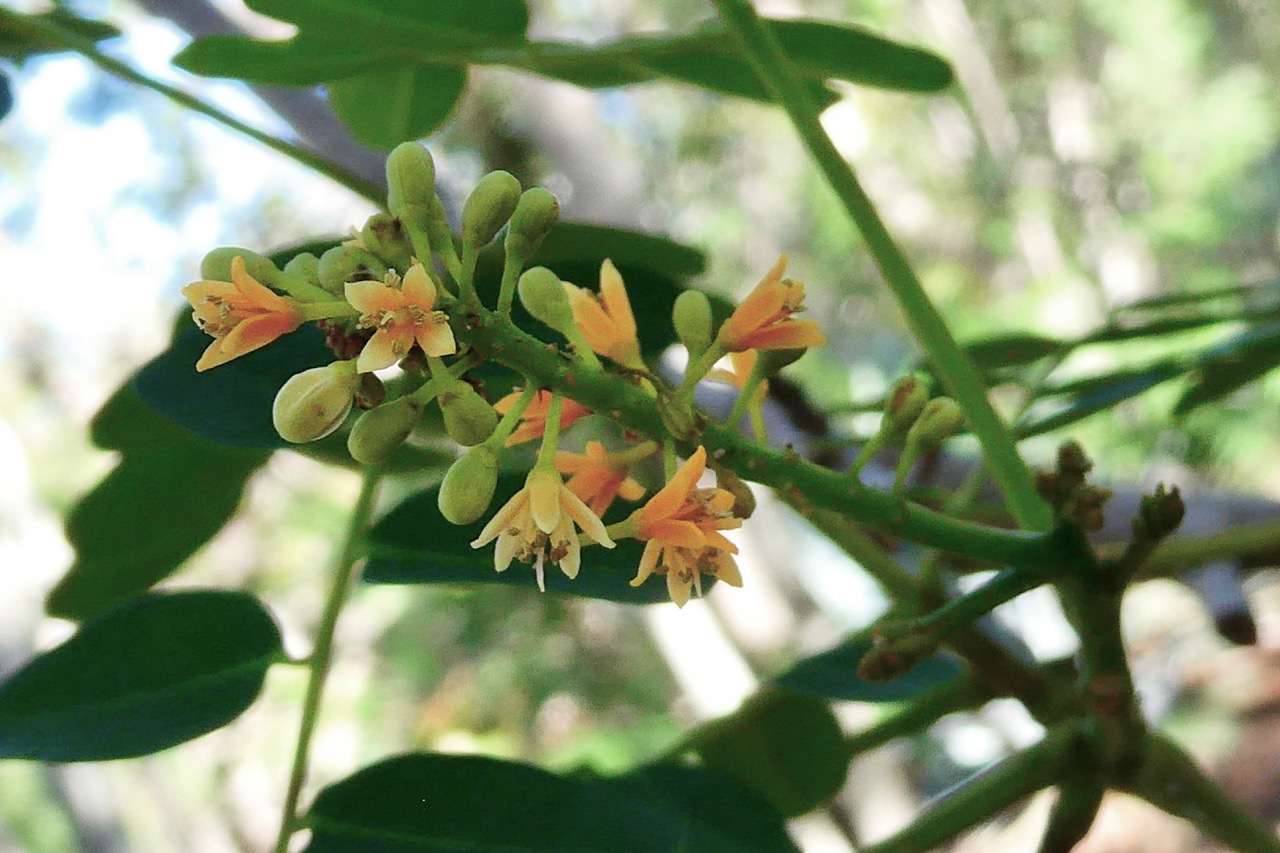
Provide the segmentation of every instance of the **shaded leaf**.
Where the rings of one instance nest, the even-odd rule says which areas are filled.
[[[293,38],[279,42],[263,41],[241,36],[210,36],[194,41],[173,58],[173,64],[191,73],[211,77],[226,77],[267,84],[291,86],[311,85],[349,77],[385,65],[387,58],[351,41],[338,42],[301,33]]]
[[[954,75],[948,62],[930,51],[890,40],[855,25],[819,20],[790,19],[769,21],[769,25],[788,54],[804,72],[817,77],[842,80],[876,87],[916,92],[932,92],[950,86]]]
[[[1139,395],[1156,386],[1182,375],[1192,368],[1180,359],[1166,359],[1138,369],[1122,369],[1099,376],[1085,378],[1061,385],[1046,393],[1058,394],[1072,392],[1067,398],[1038,402],[1029,410],[1028,415],[1015,431],[1020,439],[1043,434],[1070,425]]]
[[[712,853],[796,851],[777,815],[732,782],[696,767],[656,766],[614,779],[584,773],[563,777],[529,765],[479,756],[408,754],[384,760],[322,790],[305,820],[312,833],[309,853],[440,851],[521,851],[525,853],[567,853],[606,850],[622,853],[693,851]]]
[[[1027,364],[1048,356],[1060,354],[1070,348],[1071,344],[1061,340],[1031,333],[1017,332],[1001,334],[964,343],[963,347],[980,370],[987,370]]]
[[[368,563],[362,575],[366,582],[378,584],[474,583],[516,586],[538,591],[532,569],[516,560],[504,573],[493,571],[493,544],[477,550],[470,547],[491,514],[524,485],[525,474],[510,474],[500,477],[490,513],[473,525],[455,526],[445,521],[438,510],[438,486],[408,497],[375,524],[368,536]],[[651,604],[669,600],[663,578],[653,578],[636,589],[628,584],[637,571],[643,543],[624,539],[613,550],[594,545],[583,548],[581,572],[572,581],[553,565],[545,567],[547,593],[562,593],[634,604]],[[709,579],[704,579],[704,589],[710,589]]]
[[[143,403],[128,383],[107,400],[90,425],[92,440],[101,448],[121,451],[118,465],[70,510],[65,531],[76,555],[75,563],[50,593],[45,606],[51,615],[78,620],[94,617],[122,601],[139,594],[177,570],[185,560],[212,538],[235,512],[249,477],[268,458],[269,452],[223,447],[197,438]]]
[[[66,642],[36,657],[0,684],[0,757],[59,762],[106,760],[146,755],[191,739],[225,725],[246,709],[259,693],[268,666],[283,658],[280,634],[269,612],[251,595],[236,592],[202,591],[147,595],[127,603],[87,623]]]
[[[11,112],[14,105],[14,101],[11,83],[8,75],[0,70],[0,122]]]
[[[50,11],[34,15],[16,14],[0,31],[0,57],[16,61],[44,53],[60,52],[66,50],[63,44],[45,39],[29,21],[40,22],[60,28],[76,35],[96,42],[119,36],[121,31],[110,24],[80,17],[62,7],[56,7]]]
[[[371,146],[390,150],[402,142],[420,139],[439,127],[453,110],[465,90],[467,75],[465,68],[402,65],[333,81],[328,84],[329,100],[336,113],[357,139]]]
[[[1218,401],[1271,372],[1280,362],[1280,327],[1272,326],[1249,331],[1213,348],[1201,358],[1199,369],[1192,382],[1179,399],[1174,410],[1175,416],[1183,416],[1199,406]]]
[[[665,51],[661,58],[649,60],[637,58],[635,63],[657,75],[719,93],[767,102],[773,99],[770,91],[760,81],[749,63],[725,44],[725,49],[714,49],[717,42],[709,49],[690,48],[679,52]],[[839,96],[817,81],[806,79],[805,84],[811,97],[823,108],[832,105]]]
[[[846,777],[848,762],[842,731],[826,700],[813,696],[769,690],[754,695],[738,712],[703,726],[690,740],[690,746],[701,758],[704,765],[738,781],[763,798],[775,810],[787,817],[799,816],[830,800],[839,791]]]
[[[945,652],[940,652],[922,660],[901,676],[886,682],[868,682],[858,675],[857,664],[873,644],[866,632],[859,632],[836,646],[800,661],[772,680],[777,684],[797,693],[827,698],[872,702],[892,702],[908,700],[934,687],[958,678],[965,668],[959,661]]]
[[[259,13],[295,24],[311,35],[345,43],[359,43],[375,53],[379,45],[393,46],[398,42],[417,44],[428,50],[433,45],[461,46],[493,44],[492,36],[521,41],[528,25],[528,8],[524,0],[473,0],[464,4],[450,0],[308,0],[304,4],[292,0],[247,0],[247,5]]]

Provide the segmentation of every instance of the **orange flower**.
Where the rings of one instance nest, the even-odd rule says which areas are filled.
[[[566,487],[584,501],[597,516],[602,516],[615,499],[620,496],[625,500],[636,501],[644,496],[645,488],[629,476],[629,465],[610,455],[600,441],[588,441],[584,454],[557,452],[555,462],[558,471],[571,475]]]
[[[521,423],[506,440],[505,446],[509,447],[542,437],[545,430],[552,393],[545,389],[538,391],[521,417]],[[564,396],[562,402],[560,429],[564,430],[580,419],[593,413],[590,409]],[[505,415],[520,397],[520,392],[513,392],[494,404],[494,409],[501,415]]]
[[[706,450],[700,446],[666,485],[632,516],[635,526],[635,537],[647,541],[636,576],[630,584],[637,587],[653,573],[666,573],[669,593],[679,607],[689,600],[691,588],[702,594],[701,573],[708,573],[733,586],[742,586],[741,576],[732,555],[739,549],[719,531],[741,527],[742,520],[732,516],[734,498],[730,492],[719,488],[697,489],[696,485],[705,469]]]
[[[362,327],[378,329],[361,351],[357,360],[357,370],[362,373],[374,371],[390,366],[405,356],[416,341],[428,356],[450,355],[457,351],[454,335],[444,312],[433,309],[437,298],[436,288],[421,263],[414,263],[402,278],[393,272],[387,272],[384,282],[366,281],[345,284],[345,295],[348,302],[363,314],[358,322]]]
[[[623,280],[612,262],[606,258],[602,265],[600,275],[600,291],[598,295],[588,290],[566,283],[566,288],[575,322],[593,351],[623,366],[632,367],[643,367],[637,335],[637,328]]]
[[[482,547],[495,539],[495,570],[504,572],[513,558],[533,564],[539,589],[545,591],[544,565],[547,561],[558,564],[567,577],[576,578],[580,567],[580,545],[575,524],[591,539],[607,548],[616,547],[599,518],[565,486],[559,474],[550,469],[534,468],[527,477],[526,483],[493,517],[471,544],[472,548]]]
[[[802,348],[825,344],[825,339],[815,320],[791,320],[791,315],[803,309],[804,283],[782,278],[788,258],[783,254],[774,266],[727,320],[718,333],[718,342],[726,351],[733,352],[751,349],[779,349]]]
[[[731,370],[716,368],[707,373],[707,378],[724,382],[742,390],[756,364],[758,354],[756,350],[733,351],[729,355]],[[760,382],[754,393],[753,403],[757,403],[768,394],[768,380]]]
[[[193,307],[193,318],[201,329],[215,338],[197,362],[196,370],[204,371],[269,344],[277,338],[298,328],[303,321],[301,307],[296,300],[275,293],[248,274],[242,256],[236,256],[231,263],[231,282],[213,281],[199,281],[183,287],[182,292]]]

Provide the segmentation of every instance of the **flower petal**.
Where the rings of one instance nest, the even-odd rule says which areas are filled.
[[[438,296],[435,286],[425,268],[421,263],[414,263],[405,274],[402,281],[401,290],[407,304],[415,305],[426,311],[432,311]]]
[[[358,373],[368,373],[388,367],[399,361],[407,349],[404,338],[412,334],[410,329],[401,329],[391,326],[378,330],[364,346],[357,359],[356,368]]]
[[[739,341],[738,346],[747,348],[764,350],[777,349],[798,349],[824,345],[827,341],[816,320],[804,319],[802,320],[790,320],[747,333]]]
[[[605,259],[602,265],[600,275],[600,289],[601,299],[615,326],[619,335],[628,340],[634,340],[637,335],[637,327],[622,277],[610,259]]]
[[[405,303],[404,295],[399,291],[381,282],[373,281],[359,281],[345,284],[344,290],[345,300],[363,314],[376,314],[386,311],[394,311],[403,307]]]
[[[667,545],[689,548],[702,548],[708,543],[704,531],[691,521],[685,521],[665,519],[655,523],[649,533],[650,538],[660,540]]]
[[[614,548],[616,543],[610,538],[602,521],[581,499],[566,489],[562,489],[560,493],[560,507],[582,529],[583,533],[596,542],[606,548]]]
[[[639,565],[636,577],[629,582],[631,587],[638,587],[653,573],[664,546],[657,540],[650,540],[645,547]]]
[[[471,548],[480,548],[487,544],[504,531],[513,526],[512,521],[528,500],[528,494],[526,489],[521,489],[514,494],[494,515],[471,544]]]
[[[667,575],[667,583],[669,594],[673,602],[682,608],[689,601],[693,575],[672,570],[668,570]]]
[[[231,269],[232,282],[237,291],[258,307],[272,312],[291,313],[296,311],[298,305],[293,299],[279,295],[260,283],[248,273],[242,256],[237,256],[232,260]]]
[[[552,533],[560,521],[561,511],[561,494],[564,490],[563,482],[558,472],[536,468],[527,476],[525,489],[529,495],[529,504],[532,517],[539,530],[548,534]]]
[[[668,517],[674,514],[684,503],[705,469],[706,455],[705,448],[700,445],[662,489],[654,495],[644,507],[642,519],[650,521]]]
[[[442,315],[439,320],[435,320],[433,315],[433,321],[417,328],[416,340],[427,356],[440,356],[451,355],[457,352],[456,341],[452,329]]]

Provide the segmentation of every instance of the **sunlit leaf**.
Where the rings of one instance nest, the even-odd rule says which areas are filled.
[[[283,656],[280,634],[269,612],[251,595],[236,592],[202,591],[147,595],[127,603],[83,625],[70,640],[34,658],[0,684],[0,757],[57,762],[106,760],[146,755],[192,739],[227,724],[247,708],[259,693],[267,668]]]
[[[399,143],[423,138],[441,125],[453,110],[465,90],[467,75],[465,68],[400,65],[333,81],[327,85],[330,102],[339,117],[357,139],[373,147],[392,149]]]
[[[210,77],[229,77],[257,83],[291,86],[301,86],[322,83],[349,77],[385,65],[386,58],[360,44],[316,38],[304,33],[285,41],[271,42],[239,36],[210,36],[196,40],[174,57],[173,63],[188,72]]]
[[[525,764],[479,756],[408,754],[384,760],[322,790],[304,821],[313,833],[308,853],[407,853],[411,851],[520,851],[524,853],[607,850],[622,853],[658,853],[693,850],[702,853],[770,853],[795,850],[778,815],[733,782],[701,769],[666,765],[647,768],[623,777],[603,778],[585,772],[565,777]]]
[[[397,41],[414,44],[428,50],[434,45],[453,47],[484,44],[487,37],[522,38],[528,25],[528,8],[524,0],[473,0],[464,4],[448,0],[308,0],[304,4],[292,0],[247,0],[247,5],[259,13],[296,24],[311,35],[338,41],[361,43],[374,53],[382,45],[393,47]]]
[[[1199,360],[1199,368],[1190,385],[1180,398],[1174,409],[1175,416],[1181,416],[1200,406],[1217,401],[1264,376],[1280,365],[1280,325],[1272,325],[1249,330],[1207,351]]]
[[[858,663],[873,644],[866,632],[860,632],[830,649],[802,660],[772,680],[778,685],[794,692],[831,699],[841,699],[868,702],[890,702],[907,700],[931,688],[958,678],[963,672],[962,664],[947,653],[940,652],[921,661],[904,674],[886,682],[871,682],[859,677],[857,670]]]

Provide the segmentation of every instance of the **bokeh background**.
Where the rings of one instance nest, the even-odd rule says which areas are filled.
[[[802,2],[760,2],[765,12],[851,20],[949,57],[959,78],[952,90],[929,98],[849,88],[823,118],[961,339],[1014,329],[1066,337],[1084,334],[1129,300],[1238,284],[1268,288],[1280,272],[1280,11],[1269,2],[905,0]],[[41,600],[73,559],[58,518],[114,464],[85,435],[91,414],[133,370],[163,348],[203,253],[217,244],[269,248],[347,231],[374,211],[366,202],[263,147],[66,53],[1,63],[15,102],[0,127],[0,673],[69,634],[70,625],[41,617]],[[641,610],[495,588],[361,588],[345,615],[312,768],[317,787],[384,755],[413,748],[487,752],[565,769],[585,764],[607,771],[660,755],[689,724],[733,709],[759,680],[871,620],[884,602],[856,567],[762,495],[762,513],[743,533],[745,590],[720,590],[680,611],[669,605]],[[859,412],[919,356],[861,243],[778,111],[669,84],[590,92],[501,70],[479,69],[454,120],[428,142],[453,205],[487,169],[503,168],[559,194],[567,218],[660,232],[706,251],[710,264],[698,287],[740,296],[784,250],[831,342],[788,372],[844,434],[875,425]],[[302,670],[276,667],[259,702],[230,727],[144,761],[56,767],[0,762],[0,851],[261,850],[273,839],[303,688]],[[1215,634],[1201,604],[1184,586],[1165,580],[1138,587],[1127,601],[1126,626],[1149,713],[1188,744],[1257,812],[1280,819],[1280,634],[1274,577],[1258,571],[1245,583],[1259,619],[1260,646],[1236,649]],[[1270,375],[1216,404],[1173,419],[1180,383],[1168,383],[1109,412],[1024,444],[1027,457],[1043,463],[1067,434],[1084,443],[1107,481],[1139,487],[1159,480],[1280,500],[1280,376]],[[357,488],[355,476],[282,452],[255,478],[240,515],[171,584],[252,588],[279,614],[291,651],[305,655],[325,587],[324,564]],[[1039,734],[1018,706],[996,703],[862,758],[834,807],[795,823],[805,850],[838,851],[898,828],[926,797]],[[70,3],[79,14],[111,20],[124,34],[103,44],[108,53],[274,134],[325,133],[313,94],[289,124],[276,94],[175,72],[168,59],[217,15],[253,34],[284,37],[289,31],[230,0]],[[534,0],[535,35],[587,40],[688,26],[711,15],[710,5],[680,0]],[[1116,798],[1088,850],[1200,850],[1190,827]],[[1064,376],[1148,361],[1231,331],[1219,328],[1072,356]],[[1045,595],[1027,596],[1005,613],[1042,657],[1070,654],[1074,642]],[[962,841],[971,850],[1028,850],[1049,802],[1045,798]],[[850,703],[839,710],[851,730],[884,710]],[[377,155],[343,147],[343,157],[379,168]]]

